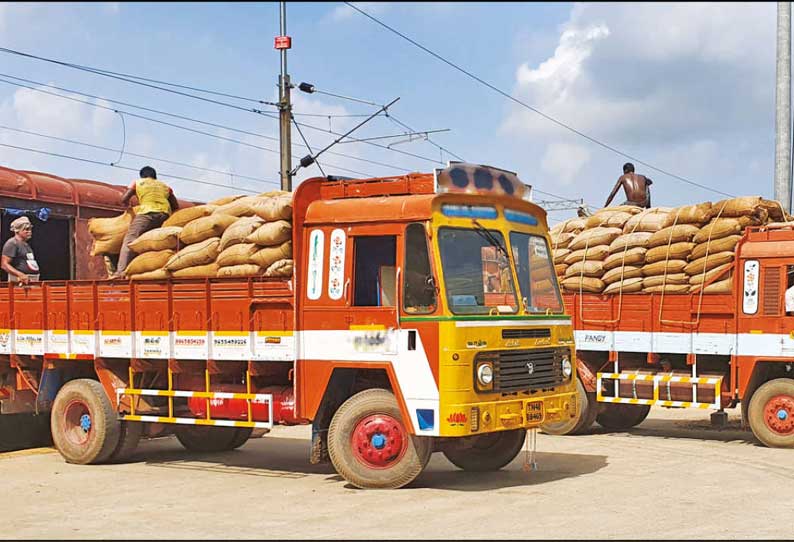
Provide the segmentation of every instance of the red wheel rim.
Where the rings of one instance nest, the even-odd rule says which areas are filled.
[[[408,437],[400,421],[393,417],[385,414],[376,414],[364,418],[357,423],[352,433],[351,440],[351,447],[354,455],[358,461],[369,468],[378,469],[386,469],[400,461],[406,451],[408,443]]]
[[[66,438],[71,442],[77,445],[85,445],[89,440],[92,434],[93,428],[91,421],[91,414],[87,404],[79,400],[74,400],[68,404],[64,411],[63,420],[63,432]]]
[[[787,435],[794,433],[794,397],[787,395],[778,395],[769,399],[766,404],[764,410],[764,417],[767,427],[778,434]]]

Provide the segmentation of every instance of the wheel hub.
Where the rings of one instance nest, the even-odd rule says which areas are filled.
[[[400,421],[391,416],[383,414],[378,414],[364,418],[357,423],[352,433],[351,445],[355,458],[369,468],[380,469],[388,468],[401,459],[407,447],[409,437],[405,431]]]
[[[92,422],[91,413],[87,404],[79,400],[75,400],[68,404],[64,411],[63,418],[63,428],[65,436],[74,443],[80,445],[86,444],[91,436]]]
[[[765,422],[769,428],[777,433],[784,435],[788,435],[794,433],[794,397],[787,395],[778,395],[769,399],[765,406],[764,413]]]

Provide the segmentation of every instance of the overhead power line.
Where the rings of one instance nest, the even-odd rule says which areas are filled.
[[[361,9],[350,2],[344,1],[345,4],[384,28],[397,35],[423,51],[517,104],[539,115],[549,121],[591,142],[616,154],[643,165],[648,168],[693,186],[729,197],[735,196],[717,189],[695,182],[655,166],[620,150],[589,135],[547,114],[504,91],[467,70],[429,49],[408,36]]]

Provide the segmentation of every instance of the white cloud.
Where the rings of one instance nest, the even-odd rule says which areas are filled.
[[[590,160],[591,154],[589,150],[581,145],[565,143],[553,143],[548,146],[541,162],[542,170],[550,175],[544,177],[544,182],[565,185],[571,184],[577,177]]]

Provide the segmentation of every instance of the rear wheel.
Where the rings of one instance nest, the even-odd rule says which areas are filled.
[[[552,435],[564,435],[579,434],[585,432],[592,424],[595,420],[597,413],[597,405],[594,393],[588,393],[579,379],[577,377],[576,390],[577,388],[576,403],[576,415],[570,419],[557,422],[548,422],[541,425],[541,429],[544,433]]]
[[[517,429],[484,434],[465,438],[465,443],[451,446],[443,451],[448,460],[461,469],[469,471],[495,471],[509,464],[520,452],[526,437],[526,429]]]
[[[789,448],[794,447],[794,380],[786,378],[779,378],[767,382],[760,386],[753,394],[748,407],[749,424],[756,438],[768,447]]]
[[[116,462],[122,462],[127,460],[134,453],[143,434],[144,424],[140,422],[135,422],[121,421],[120,426],[120,433],[119,442],[114,451],[111,455],[110,460]]]
[[[117,414],[100,383],[89,379],[77,379],[69,382],[62,387],[55,399],[51,416],[51,426],[54,445],[68,463],[85,464],[100,463],[109,459],[119,443],[121,429]]]
[[[236,428],[237,432],[235,437],[231,441],[229,450],[232,450],[238,448],[247,442],[251,436],[253,432],[253,428],[238,427],[240,428]]]
[[[614,403],[608,403],[603,405],[603,411],[599,412],[595,418],[598,423],[605,428],[612,431],[623,431],[631,428],[641,423],[646,418],[650,410],[650,405],[638,405]]]
[[[180,425],[175,428],[175,434],[180,443],[189,451],[208,453],[227,451],[231,450],[243,444],[245,440],[238,443],[240,436],[239,430],[244,428],[210,426]]]
[[[412,436],[403,424],[399,407],[393,393],[384,389],[369,389],[358,393],[346,400],[334,414],[328,433],[328,449],[331,461],[339,474],[350,483],[361,488],[397,488],[405,486],[417,478],[428,463],[432,450],[432,440],[426,437]]]

